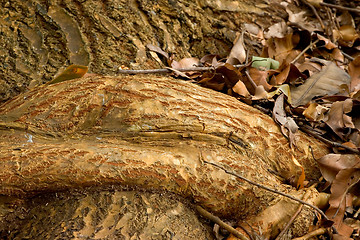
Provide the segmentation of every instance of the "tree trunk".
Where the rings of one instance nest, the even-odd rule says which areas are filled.
[[[324,145],[302,134],[294,153],[289,149],[287,141],[271,118],[229,96],[185,82],[168,78],[152,77],[107,77],[91,75],[85,78],[72,80],[52,85],[41,86],[18,96],[1,106],[1,160],[0,177],[2,181],[0,193],[6,195],[33,195],[41,192],[56,191],[89,186],[123,185],[145,189],[169,191],[191,199],[219,216],[238,219],[250,218],[269,206],[269,201],[275,198],[273,194],[250,185],[225,173],[221,170],[204,163],[204,160],[220,164],[256,182],[284,191],[288,191],[279,179],[287,180],[300,175],[300,168],[296,166],[292,159],[292,154],[304,166],[309,180],[319,178],[319,173],[311,156],[308,152],[308,147],[312,146],[316,157],[320,157],[327,152]]]
[[[93,239],[102,238],[137,238],[155,236],[200,239],[210,238],[209,229],[198,221],[188,202],[200,205],[220,217],[250,222],[255,230],[260,228],[267,237],[274,237],[279,230],[271,227],[273,219],[258,219],[263,214],[273,211],[284,202],[290,213],[298,205],[236,178],[204,162],[214,162],[256,182],[300,197],[303,193],[283,183],[296,180],[302,170],[291,160],[293,155],[304,167],[308,181],[321,176],[307,147],[312,147],[317,158],[329,152],[324,144],[302,134],[294,151],[289,148],[287,141],[271,118],[229,96],[179,80],[156,76],[115,76],[93,75],[52,85],[42,85],[26,91],[28,86],[48,81],[64,66],[70,63],[88,65],[92,73],[114,75],[121,64],[133,68],[154,68],[162,65],[146,53],[145,45],[150,42],[179,57],[202,56],[208,52],[226,56],[243,22],[251,22],[254,18],[261,25],[265,26],[278,18],[275,13],[283,14],[285,10],[276,8],[278,1],[273,1],[271,7],[261,1],[116,1],[2,1],[0,11],[3,16],[1,41],[5,47],[0,53],[2,77],[0,84],[1,101],[9,100],[0,107],[0,156],[1,232],[4,237],[42,239],[87,237]],[[293,237],[306,232],[314,216],[310,210],[305,210],[299,219],[299,224],[293,227]],[[315,191],[310,202],[317,198]],[[167,226],[168,231],[158,233]],[[288,216],[280,221],[287,223]]]
[[[234,1],[201,0],[197,1],[187,0],[176,1],[158,0],[112,0],[108,1],[88,0],[84,1],[68,0],[30,0],[24,1],[20,0],[6,1],[0,1],[1,30],[0,41],[2,48],[0,52],[0,101],[4,101],[26,90],[29,85],[49,81],[61,68],[70,64],[77,64],[89,66],[90,71],[98,74],[115,75],[119,67],[123,65],[131,68],[149,68],[160,67],[159,62],[148,54],[145,46],[150,43],[160,47],[167,52],[175,54],[176,59],[184,57],[201,57],[208,53],[217,54],[224,58],[228,55],[237,32],[241,31],[242,23],[255,21],[260,27],[265,27],[275,21],[279,21],[282,15],[286,14],[285,10],[279,6],[280,0],[272,1],[271,7],[260,0],[252,1],[248,0]]]

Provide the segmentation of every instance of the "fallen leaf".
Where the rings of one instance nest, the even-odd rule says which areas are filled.
[[[298,128],[297,124],[295,122],[291,117],[287,117],[284,108],[284,94],[281,94],[276,100],[274,105],[273,112],[273,117],[276,122],[280,124],[282,133],[289,139],[290,145],[290,146],[294,146],[296,142],[296,135]]]
[[[249,97],[250,95],[250,94],[247,89],[245,85],[242,81],[238,81],[232,89],[232,90],[240,95],[245,97]]]
[[[359,162],[359,157],[355,155],[347,154],[335,154],[331,153],[324,156],[317,160],[321,172],[326,181],[332,183],[339,171],[343,169],[352,168],[358,164]]]
[[[323,66],[318,63],[309,61],[310,60],[306,60],[305,62],[297,66],[298,70],[302,73],[306,72],[306,71],[308,72],[308,76],[312,76],[313,74],[321,71],[322,67]]]
[[[349,168],[341,169],[336,175],[331,186],[331,195],[329,199],[329,203],[330,207],[326,212],[326,214],[330,219],[334,221],[334,225],[337,229],[340,235],[342,235],[346,237],[350,237],[353,231],[353,229],[345,224],[344,224],[343,220],[346,208],[349,207],[349,202],[353,202],[346,199],[352,196],[349,193],[350,189],[354,187],[358,183],[360,179],[360,161],[358,161],[357,164]]]
[[[324,42],[324,47],[327,49],[331,50],[337,48],[337,45],[335,44],[330,40],[319,34],[317,34],[317,37],[319,40]]]
[[[344,25],[340,27],[339,30],[333,30],[333,34],[335,39],[338,39],[340,45],[348,47],[352,47],[355,40],[359,38],[359,36],[355,28],[351,25]]]
[[[268,30],[264,32],[264,34],[265,38],[269,39],[274,37],[277,38],[281,38],[286,37],[284,36],[290,32],[291,32],[291,28],[287,26],[287,24],[284,21],[277,23],[269,27]]]
[[[298,78],[305,79],[307,78],[307,76],[299,71],[297,67],[293,64],[289,64],[286,68],[281,71],[278,75],[274,76],[273,77],[271,82],[269,82],[273,85],[279,85],[285,83],[292,83],[296,81]]]
[[[351,117],[346,114],[350,113],[352,109],[352,105],[353,105],[352,99],[349,98],[344,101],[338,101],[333,103],[329,111],[326,115],[324,119],[324,122],[342,139],[344,139],[344,133],[346,128],[355,128]]]
[[[244,46],[244,42],[243,33],[237,33],[238,36],[237,37],[231,50],[227,60],[226,63],[229,63],[233,65],[244,63],[246,59],[246,51]]]
[[[307,12],[303,11],[296,13],[292,11],[287,7],[286,6],[286,11],[288,14],[289,15],[288,20],[289,22],[301,27],[303,29],[305,29],[310,32],[319,31],[322,29],[317,28],[307,20],[306,16],[305,18],[306,13]]]
[[[323,0],[307,0],[307,2],[308,2],[312,5],[318,8],[319,8],[322,6],[319,4],[323,2]]]
[[[291,106],[295,107],[309,103],[312,98],[316,96],[320,96],[331,95],[338,93],[342,90],[340,85],[350,83],[350,77],[345,71],[338,67],[337,67],[335,63],[331,63],[324,68],[321,72],[314,74],[306,80],[304,84],[297,87],[291,87],[291,95],[292,99]]]
[[[239,70],[230,64],[226,63],[225,64],[223,63],[218,66],[215,73],[204,73],[202,78],[198,83],[202,84],[201,85],[218,91],[227,92],[228,89],[232,89],[238,81],[242,79],[242,74],[240,74]],[[246,84],[245,84],[247,88],[248,88]]]
[[[147,44],[146,46],[149,50],[157,53],[163,56],[167,59],[169,59],[169,54],[161,49],[161,48],[152,44]]]
[[[250,68],[249,70],[249,74],[257,86],[261,85],[264,86],[265,90],[268,91],[274,86],[269,85],[267,81],[269,73],[268,71],[263,71],[259,70],[256,68]]]
[[[79,65],[70,65],[62,72],[52,80],[47,83],[48,84],[53,84],[69,80],[73,79],[80,78],[85,75],[88,69],[88,67],[87,66]]]
[[[219,57],[218,55],[214,54],[208,54],[204,56],[200,59],[200,62],[203,64],[212,65],[213,61],[217,62],[217,60]]]
[[[171,67],[176,69],[187,68],[191,68],[195,67],[199,65],[200,61],[198,58],[191,57],[189,58],[184,58],[179,61],[173,61],[171,65]]]
[[[357,56],[349,65],[349,72],[351,80],[350,85],[350,92],[360,91],[360,56]]]
[[[298,39],[298,37],[293,35],[292,33],[286,35],[282,38],[272,38],[267,40],[266,45],[268,46],[268,50],[267,57],[274,59],[279,62],[280,67],[281,66],[286,58],[289,57],[287,56],[293,52],[291,51],[297,51],[299,50],[294,50],[296,43],[294,40]]]
[[[303,113],[304,116],[308,119],[312,121],[320,121],[324,119],[324,112],[325,114],[328,110],[329,109],[325,107],[316,103],[311,103],[305,110]]]
[[[291,103],[290,88],[288,84],[283,84],[279,86],[275,86],[277,89],[274,91],[268,93],[268,98],[272,98],[273,96],[283,94],[287,97],[289,103],[290,101]]]
[[[255,88],[255,92],[253,97],[252,95],[252,100],[256,100],[265,99],[271,98],[272,96],[270,98],[268,93],[264,88],[264,86],[260,85]]]
[[[292,159],[295,164],[296,165],[301,168],[301,173],[299,177],[298,176],[297,184],[296,188],[298,189],[302,189],[304,186],[305,176],[305,172],[303,167],[296,159],[292,154]]]

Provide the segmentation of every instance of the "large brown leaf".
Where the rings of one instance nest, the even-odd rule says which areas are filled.
[[[343,101],[338,101],[333,103],[329,111],[326,115],[324,120],[327,125],[342,139],[344,139],[344,130],[347,128],[355,128],[351,117],[346,114],[352,111],[353,102],[350,98]]]
[[[297,87],[291,87],[291,100],[292,98],[291,106],[295,107],[309,103],[312,98],[316,96],[320,96],[331,95],[335,94],[341,91],[341,85],[348,85],[350,82],[350,77],[345,71],[338,67],[337,67],[335,63],[331,63],[321,71],[315,74],[308,78],[304,84]]]
[[[345,209],[351,205],[351,194],[348,192],[360,181],[360,158],[356,155],[327,154],[318,160],[321,172],[326,180],[332,183],[331,188],[331,194],[329,200],[330,207],[326,212],[326,214],[333,222],[341,237],[350,237],[353,229],[345,224],[344,225],[343,218],[345,213]]]

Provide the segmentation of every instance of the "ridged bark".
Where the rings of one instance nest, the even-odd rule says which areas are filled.
[[[106,77],[93,75],[88,77],[36,88],[9,101],[0,107],[1,144],[0,193],[7,195],[19,195],[91,186],[100,186],[109,184],[135,186],[147,189],[164,189],[192,199],[203,206],[222,216],[241,218],[261,210],[274,195],[250,185],[202,162],[205,159],[222,165],[252,180],[270,187],[279,188],[280,184],[279,177],[286,179],[298,176],[300,169],[294,164],[288,142],[271,118],[229,96],[182,81],[158,77]],[[326,146],[301,133],[294,155],[306,170],[308,179],[316,178],[320,175],[310,154],[306,154],[310,145],[313,149],[315,156],[319,157],[327,153]]]

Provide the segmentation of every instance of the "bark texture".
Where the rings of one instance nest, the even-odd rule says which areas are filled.
[[[296,151],[292,153],[286,140],[270,118],[228,96],[181,81],[156,76],[116,77],[94,75],[84,78],[48,86],[32,87],[53,79],[54,75],[70,64],[88,65],[91,73],[115,76],[118,68],[123,65],[132,69],[161,67],[159,57],[148,53],[145,46],[149,43],[160,47],[178,59],[191,56],[200,57],[209,53],[227,56],[243,23],[255,23],[264,28],[286,17],[286,10],[279,4],[281,0],[270,1],[190,0],[169,1],[81,0],[16,0],[12,1],[2,0],[0,4],[0,32],[0,102],[7,102],[0,107],[0,230],[3,238],[22,238],[26,233],[34,239],[54,238],[49,232],[57,232],[59,237],[74,238],[88,226],[95,227],[84,238],[96,239],[104,229],[112,229],[105,238],[138,237],[147,229],[153,229],[153,234],[157,234],[159,228],[151,217],[151,211],[140,221],[136,214],[134,218],[119,210],[110,228],[106,216],[112,216],[111,209],[128,208],[132,211],[147,209],[159,209],[159,205],[170,205],[169,209],[163,208],[155,218],[163,216],[175,206],[177,212],[184,200],[166,201],[168,191],[194,202],[221,216],[251,222],[255,229],[265,229],[271,237],[275,232],[254,217],[284,200],[232,177],[217,169],[203,163],[203,159],[221,164],[252,180],[286,192],[294,192],[293,188],[281,183],[298,175],[299,171],[291,159],[293,153],[305,168],[308,179],[316,179],[320,174],[308,152],[308,146],[312,145],[316,158],[328,152],[326,146],[302,134]],[[168,232],[178,234],[189,231],[193,239],[212,238],[202,223],[191,220],[191,213],[183,210],[180,215],[188,220],[181,224],[172,218],[164,222],[176,222],[181,228]],[[125,186],[129,189],[145,189],[154,195],[141,195],[141,201],[135,194],[122,192],[117,186]],[[301,219],[308,223],[293,230],[298,234],[304,232],[313,215],[309,210]],[[115,232],[122,219],[128,219],[125,229],[140,226],[137,230]],[[256,43],[244,36],[251,55],[257,50]],[[122,203],[119,199],[133,199],[133,204]],[[81,194],[73,193],[71,189],[80,189]],[[171,238],[168,233],[161,233],[163,238]],[[195,236],[196,228],[205,230]],[[110,191],[105,189],[113,187],[118,190]],[[186,235],[176,235],[183,240]],[[85,205],[96,206],[83,209]],[[159,197],[159,202],[150,200]],[[50,198],[42,202],[41,197]],[[119,200],[120,205],[111,204]],[[87,187],[98,189],[88,191]]]
[[[190,56],[201,57],[208,53],[219,54],[222,58],[228,55],[237,32],[241,31],[241,24],[255,22],[262,27],[270,26],[271,22],[279,21],[287,13],[279,4],[280,0],[272,1],[270,7],[266,1],[258,0],[254,1],[184,0],[178,1],[156,0],[109,0],[105,1],[91,0],[10,0],[1,0],[0,5],[0,43],[2,47],[0,51],[0,101],[4,101],[26,90],[30,83],[33,84],[47,82],[63,67],[73,64],[88,65],[91,72],[109,75],[115,75],[119,66],[123,65],[132,68],[150,68],[159,67],[159,63],[147,53],[145,45],[150,43],[159,46],[169,53],[173,53],[177,59]],[[249,46],[254,44],[247,41]]]
[[[153,190],[165,190],[190,199],[220,216],[238,219],[250,218],[269,206],[275,197],[272,193],[256,188],[213,167],[202,162],[205,160],[218,163],[258,183],[287,192],[292,189],[282,184],[278,177],[284,180],[299,175],[300,170],[291,159],[293,154],[304,167],[309,179],[316,179],[319,174],[311,155],[307,154],[309,145],[313,148],[315,157],[319,157],[327,153],[326,146],[302,133],[294,154],[289,148],[287,141],[271,118],[229,96],[185,82],[161,77],[108,77],[91,75],[86,77],[56,84],[38,87],[18,96],[0,107],[0,157],[0,177],[1,181],[0,194],[11,196],[27,196],[50,191],[56,191],[89,186],[124,185]]]

